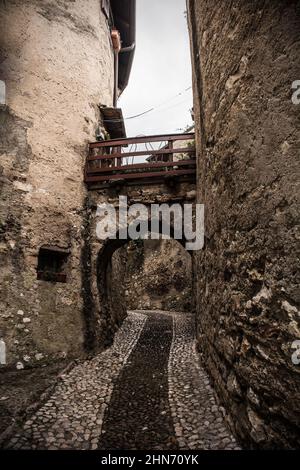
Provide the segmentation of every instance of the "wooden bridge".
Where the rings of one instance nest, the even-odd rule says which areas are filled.
[[[85,181],[90,189],[116,184],[128,184],[141,185],[175,181],[188,181],[195,182],[196,176],[195,137],[193,133],[161,135],[109,140],[91,143],[85,167]]]

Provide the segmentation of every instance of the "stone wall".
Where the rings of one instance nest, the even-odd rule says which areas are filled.
[[[98,224],[103,218],[97,215],[97,207],[108,203],[115,208],[118,219],[120,196],[127,197],[128,208],[135,204],[144,204],[147,208],[151,203],[162,204],[171,204],[175,202],[181,204],[185,201],[192,204],[195,199],[194,184],[183,182],[172,185],[164,184],[148,185],[144,187],[138,185],[124,186],[120,183],[109,188],[95,189],[89,192],[86,204],[86,230],[84,254],[84,268],[85,276],[84,293],[84,306],[86,322],[86,335],[85,339],[88,350],[94,351],[111,343],[114,334],[126,314],[125,310],[126,306],[125,292],[126,268],[127,259],[126,254],[126,246],[130,239],[115,240],[104,233],[100,238],[97,229]],[[115,273],[119,272],[119,282],[111,282],[111,268]],[[132,222],[132,218],[128,217],[128,225]]]
[[[95,140],[95,131],[99,121],[98,104],[111,106],[113,97],[113,56],[108,25],[99,0],[53,1],[25,0],[21,2],[20,1],[0,2],[0,79],[6,83],[6,106],[1,106],[0,117],[0,254],[1,258],[0,331],[6,343],[8,365],[13,367],[40,364],[51,359],[68,356],[77,356],[82,353],[87,334],[86,329],[87,299],[83,301],[82,292],[88,289],[86,278],[89,262],[88,229],[86,191],[83,182],[83,167],[89,141]],[[56,283],[37,280],[38,251],[44,245],[70,251],[66,267],[67,283]]]
[[[191,312],[194,308],[193,303],[192,280],[192,264],[191,255],[177,242],[173,240],[147,240],[135,242],[133,241],[129,243],[127,251],[128,255],[126,283],[126,302],[129,310],[141,309]]]
[[[300,366],[292,363],[292,342],[300,339],[299,310],[299,248],[297,244],[299,216],[299,163],[300,107],[292,104],[292,82],[300,79],[300,6],[299,1],[259,1],[235,0],[231,2],[203,0],[188,0],[193,67],[198,168],[198,202],[205,203],[206,219],[206,240],[204,249],[196,255],[197,289],[197,327],[198,347],[220,397],[227,409],[231,425],[245,445],[263,448],[286,447],[300,447],[299,408]]]

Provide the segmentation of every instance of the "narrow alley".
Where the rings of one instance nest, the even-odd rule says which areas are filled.
[[[22,470],[27,456],[40,465],[60,461],[62,455],[69,459],[63,469],[89,467],[87,459],[94,459],[99,470],[100,457],[133,455],[190,456],[200,453],[202,470],[206,459],[219,459],[222,470],[227,460],[230,469],[246,467],[234,464],[242,457],[251,470],[255,467],[248,454],[272,450],[278,463],[278,450],[300,450],[300,244],[299,152],[300,144],[300,0],[44,0],[0,0],[0,436],[1,464],[6,454],[9,468],[19,456]]]

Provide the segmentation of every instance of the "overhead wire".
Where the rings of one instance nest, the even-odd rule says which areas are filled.
[[[107,122],[122,122],[126,120],[130,120],[135,119],[139,117],[141,117],[153,111],[155,111],[159,109],[175,99],[180,96],[181,96],[192,88],[192,86],[190,86],[185,89],[181,91],[181,92],[166,100],[160,104],[149,109],[141,113],[132,116],[126,117],[125,116],[124,120],[120,119],[111,119],[109,120],[105,119],[102,121]],[[165,110],[171,109],[176,106],[183,103],[182,101],[180,102],[175,104],[170,107],[166,108]]]

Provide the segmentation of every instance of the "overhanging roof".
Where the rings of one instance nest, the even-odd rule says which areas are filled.
[[[111,4],[114,20],[114,25],[121,34],[122,48],[126,50],[119,53],[119,80],[118,87],[121,92],[125,89],[128,83],[133,61],[135,51],[136,31],[136,0],[111,0]]]
[[[120,108],[101,107],[100,110],[102,115],[104,126],[109,134],[111,139],[115,139],[126,138],[126,133],[123,116],[122,111]]]

